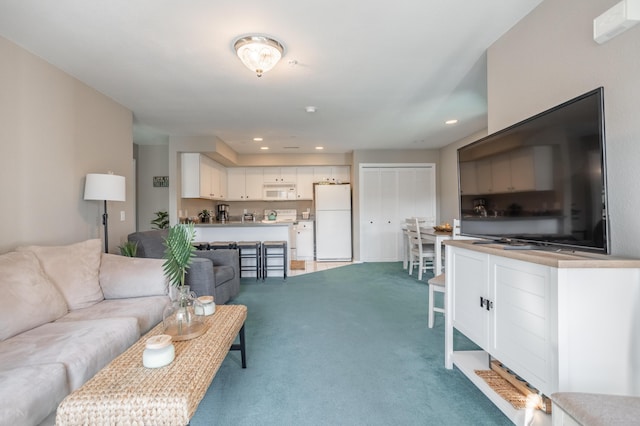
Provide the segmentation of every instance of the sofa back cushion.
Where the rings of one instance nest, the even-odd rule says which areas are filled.
[[[158,230],[142,231],[129,234],[128,239],[131,242],[137,242],[137,256],[143,258],[153,258],[160,259],[164,257],[165,249],[166,251],[165,241],[168,235],[168,229]]]
[[[48,322],[54,321],[67,313],[67,306],[62,295],[50,281],[41,268],[39,262],[34,253],[30,252],[11,252],[0,256],[0,291],[2,295],[0,299],[0,341]]]
[[[115,299],[150,296],[163,295],[168,294],[168,280],[165,276],[163,270],[164,259],[155,259],[135,258],[103,253],[99,276],[100,282],[105,299]]]
[[[40,262],[42,268],[64,297],[70,310],[75,310],[91,306],[103,300],[103,294],[99,282],[99,270],[101,258],[102,244],[101,239],[94,239],[64,246],[36,246],[20,247],[18,251],[30,251],[34,253]]]

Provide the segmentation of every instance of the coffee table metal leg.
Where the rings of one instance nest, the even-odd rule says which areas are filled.
[[[239,337],[240,343],[238,344],[232,344],[230,350],[240,350],[241,354],[242,368],[246,368],[246,358],[245,335],[245,328],[244,324],[243,324],[239,332]]]

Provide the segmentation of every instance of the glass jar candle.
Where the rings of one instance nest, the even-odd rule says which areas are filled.
[[[215,304],[213,296],[201,296],[197,298],[200,303],[200,306],[196,306],[196,314],[204,315],[207,316],[215,314]]]
[[[175,349],[172,343],[172,336],[163,334],[154,336],[148,339],[143,354],[143,366],[149,368],[157,368],[165,366],[171,363],[175,357]]]

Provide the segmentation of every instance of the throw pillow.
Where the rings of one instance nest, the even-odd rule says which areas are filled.
[[[89,307],[103,300],[103,294],[99,284],[99,272],[101,257],[102,243],[100,239],[94,239],[64,246],[31,246],[18,248],[22,251],[33,251],[40,262],[42,268],[63,295],[70,310],[74,310]]]
[[[41,268],[38,260],[32,252],[11,252],[0,256],[0,291],[2,295],[0,299],[0,341],[49,322],[54,321],[67,313],[67,306],[62,295],[50,281]]]
[[[164,259],[135,258],[103,253],[99,279],[105,299],[113,299],[162,295],[168,294],[168,280],[165,276],[163,270]]]

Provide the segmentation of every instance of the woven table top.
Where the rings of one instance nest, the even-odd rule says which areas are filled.
[[[207,331],[201,336],[191,340],[175,342],[175,360],[167,366],[153,369],[145,368],[141,362],[147,338],[163,333],[162,322],[94,376],[91,380],[65,398],[57,409],[56,426],[102,425],[186,425],[192,417],[245,321],[247,313],[246,305],[221,305],[216,307],[215,314],[206,318]]]

